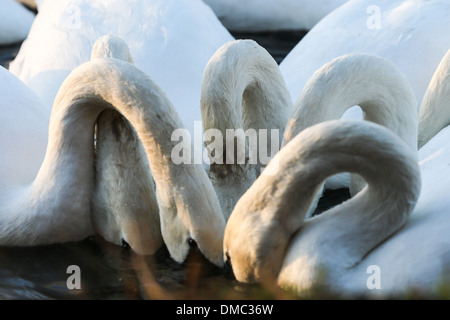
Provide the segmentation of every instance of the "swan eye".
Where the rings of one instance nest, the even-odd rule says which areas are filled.
[[[191,238],[188,239],[188,244],[190,248],[197,248],[197,244],[195,240]]]
[[[122,238],[121,242],[122,244],[122,248],[123,248],[127,250],[131,249],[130,248],[130,245]]]

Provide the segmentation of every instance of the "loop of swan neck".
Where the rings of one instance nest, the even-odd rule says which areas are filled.
[[[411,150],[391,132],[377,125],[356,121],[342,120],[321,123],[299,134],[278,153],[267,168],[276,163],[279,174],[272,176],[260,176],[238,203],[229,220],[225,235],[226,247],[241,232],[256,247],[250,250],[261,260],[254,265],[271,270],[272,278],[277,276],[290,241],[295,232],[300,230],[309,207],[324,180],[330,176],[342,172],[353,172],[361,175],[369,185],[357,196],[321,215],[317,219],[333,219],[334,230],[327,230],[329,234],[322,233],[322,239],[352,231],[359,235],[371,232],[368,241],[359,241],[357,236],[345,235],[355,243],[339,249],[346,250],[356,250],[359,259],[375,246],[402,226],[413,209],[420,192],[420,175],[417,159],[417,153]],[[248,232],[249,236],[245,234],[246,221],[251,221],[252,227],[257,233]],[[273,252],[267,243],[278,243]],[[258,274],[264,274],[259,269]]]
[[[306,128],[319,122],[341,118],[347,109],[357,105],[363,110],[365,120],[374,122],[386,127],[398,135],[413,150],[417,149],[417,135],[418,127],[417,104],[414,93],[408,81],[395,64],[384,58],[363,54],[350,54],[332,60],[321,68],[317,70],[306,84],[294,106],[294,110],[288,122],[283,142],[283,147],[300,132]]]
[[[245,131],[249,129],[279,129],[280,144],[284,133],[284,128],[292,108],[292,103],[289,92],[277,64],[267,51],[251,40],[236,40],[228,43],[219,49],[211,59],[205,69],[202,82],[201,106],[203,126],[205,131],[209,129],[219,129],[224,138],[228,129],[241,129]]]
[[[443,58],[433,75],[423,99],[419,112],[419,129],[418,148],[420,149],[442,129],[450,124],[450,49]]]

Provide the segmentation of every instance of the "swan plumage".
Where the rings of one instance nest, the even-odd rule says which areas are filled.
[[[93,229],[106,240],[119,245],[128,244],[133,251],[142,254],[154,254],[163,244],[158,206],[153,179],[144,149],[133,128],[121,114],[113,110],[105,110],[98,116],[96,124],[95,184],[91,203]],[[92,49],[91,60],[107,58],[114,58],[133,63],[133,58],[125,41],[111,34],[96,39]]]
[[[399,136],[414,151],[417,147],[418,122],[417,115],[417,102],[411,86],[405,76],[393,62],[383,57],[361,53],[354,53],[341,56],[331,60],[316,71],[304,86],[295,104],[287,124],[282,145],[286,144],[300,132],[311,125],[324,121],[341,118],[353,105],[359,105],[364,112],[363,119],[383,125],[388,128]],[[335,186],[348,186],[348,176],[340,174],[327,180],[326,187],[331,188]],[[353,174],[350,189],[353,195],[362,189],[364,182]]]
[[[419,110],[419,125],[418,148],[420,149],[425,145],[443,128],[447,127],[450,123],[450,48],[443,57],[432,78],[425,94]]]
[[[280,146],[286,124],[293,107],[286,85],[276,62],[270,54],[253,40],[235,40],[227,43],[220,47],[210,59],[203,74],[200,105],[205,134],[211,129],[219,131],[223,139],[220,150],[209,150],[209,156],[213,151],[215,155],[210,157],[209,175],[215,187],[224,212],[228,216],[239,198],[254,181],[259,174],[263,166],[267,165],[267,160],[261,159],[261,149],[266,148],[267,155],[277,152]],[[243,136],[236,135],[236,139],[229,140],[229,133],[233,130],[240,130],[244,133],[254,130],[255,136],[259,141],[257,146],[250,143],[251,136],[247,139]],[[245,152],[246,160],[240,162],[238,152]],[[272,130],[275,130],[278,136],[272,145]],[[243,143],[245,150],[238,149],[243,138]],[[262,144],[265,138],[268,145]],[[235,146],[230,148],[230,142]]]
[[[192,133],[195,121],[202,121],[199,108],[200,92],[202,74],[207,61],[220,46],[233,38],[218,20],[210,8],[199,0],[178,1],[170,0],[133,0],[129,1],[109,0],[82,1],[78,0],[40,0],[38,4],[38,13],[28,36],[10,67],[11,72],[33,89],[44,101],[50,110],[59,87],[70,71],[82,63],[89,61],[93,44],[99,37],[111,33],[123,39],[128,45],[136,66],[151,76],[161,87],[175,106],[183,121],[184,126]]]
[[[360,52],[384,57],[394,62],[405,75],[414,90],[417,101],[421,101],[433,74],[443,56],[450,46],[450,36],[447,31],[450,27],[450,3],[445,0],[418,1],[414,0],[382,0],[375,3],[367,0],[351,0],[335,10],[323,19],[316,25],[308,33],[285,58],[280,65],[281,70],[293,99],[297,99],[298,94],[315,71],[326,63],[339,56],[351,53]],[[356,112],[348,116],[355,117],[360,114]]]

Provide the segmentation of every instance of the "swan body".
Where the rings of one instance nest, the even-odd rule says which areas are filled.
[[[210,6],[228,30],[237,31],[250,31],[255,32],[285,30],[309,30],[318,22],[329,13],[347,1],[347,0],[325,0],[319,1],[277,0],[248,0],[244,1],[232,0],[204,0],[204,2]]]
[[[198,105],[200,98],[200,91],[202,74],[208,60],[221,45],[233,38],[218,20],[210,8],[198,0],[179,1],[171,0],[133,0],[129,1],[109,0],[84,1],[78,0],[42,0],[38,2],[38,13],[27,39],[23,44],[16,58],[10,65],[10,70],[40,96],[50,109],[61,84],[71,71],[82,63],[89,61],[93,44],[100,37],[107,34],[113,34],[124,40],[128,45],[136,66],[152,77],[166,93],[180,115],[185,128],[192,133],[195,121],[202,121]]]
[[[100,113],[111,108],[120,112],[132,125],[144,147],[156,185],[158,203],[162,218],[161,223],[162,233],[171,254],[176,261],[183,261],[189,251],[189,241],[194,240],[203,254],[214,263],[221,265],[223,232],[225,224],[219,203],[212,186],[202,167],[194,165],[184,166],[174,166],[170,161],[170,153],[174,143],[169,140],[171,131],[182,125],[172,105],[160,88],[144,73],[129,63],[115,59],[104,58],[85,63],[72,72],[62,85],[55,102],[50,120],[48,145],[44,160],[35,180],[30,184],[21,186],[9,186],[2,195],[0,243],[4,245],[32,245],[79,240],[91,234],[90,207],[91,196],[94,186],[94,127]],[[185,191],[200,188],[203,192],[193,194]]]
[[[5,45],[19,42],[23,40],[27,37],[29,31],[34,20],[34,14],[30,12],[16,1],[14,0],[0,0],[0,45]]]
[[[261,158],[255,159],[250,159],[252,153],[259,155],[262,148],[267,148],[267,154],[276,153],[279,148],[289,114],[292,110],[292,102],[288,91],[277,64],[270,54],[253,40],[235,40],[227,43],[218,49],[209,61],[204,71],[200,104],[205,135],[208,130],[212,129],[220,131],[223,143],[220,151],[215,150],[209,169],[209,176],[216,190],[224,212],[228,216],[239,198],[255,180],[263,166],[268,163],[262,163]],[[250,141],[243,141],[246,160],[239,163],[239,151],[235,150],[238,144],[239,136],[232,140],[234,147],[230,147],[227,132],[240,129],[244,131],[253,130],[261,143],[266,139],[267,145],[249,145]],[[279,135],[272,146],[272,129]],[[267,131],[262,138],[258,135],[261,129]]]
[[[314,26],[310,31],[287,56],[279,66],[293,99],[296,99],[303,88],[314,72],[326,63],[337,57],[351,53],[360,52],[384,57],[395,63],[408,80],[416,96],[417,101],[421,101],[433,74],[442,58],[450,46],[450,35],[447,31],[450,27],[450,3],[445,0],[418,1],[414,0],[382,0],[375,3],[367,0],[353,0],[346,3],[331,13]],[[359,116],[358,112],[351,113],[347,117],[352,118]]]
[[[416,265],[430,266],[436,264],[428,259],[415,259],[416,250],[433,254],[440,251],[418,241],[417,247],[408,242],[393,241],[394,237],[401,237],[404,233],[404,227],[416,205],[421,190],[421,178],[416,153],[389,130],[376,124],[364,121],[346,120],[332,120],[307,128],[282,148],[278,154],[281,174],[275,177],[261,176],[238,202],[227,224],[224,241],[224,252],[238,280],[246,282],[277,282],[281,287],[294,289],[300,292],[311,288],[320,281],[340,293],[368,293],[366,269],[362,270],[369,261],[376,265],[384,261],[369,258],[385,254],[390,257],[393,251],[403,251],[401,258],[408,256],[409,261],[414,262],[410,272],[402,274],[403,269],[383,265],[382,273],[396,272],[395,283],[387,285],[384,293],[391,293],[389,288],[404,289],[416,279],[434,279],[436,274],[421,273],[425,270],[438,271],[431,268],[415,269]],[[310,204],[325,178],[340,171],[357,172],[366,179],[368,186],[353,198],[305,222],[304,218]],[[350,287],[354,290],[349,292],[339,290]],[[397,264],[403,265],[404,259]],[[418,233],[413,238],[417,241]]]

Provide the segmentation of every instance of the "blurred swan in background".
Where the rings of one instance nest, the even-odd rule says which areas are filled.
[[[229,41],[234,39],[219,21],[211,9],[200,0],[177,1],[173,0],[95,0],[91,1],[75,0],[39,0],[38,5],[38,14],[27,39],[23,44],[16,58],[10,65],[10,70],[40,96],[50,109],[57,92],[62,82],[73,69],[84,62],[89,61],[93,44],[99,37],[111,33],[123,39],[128,45],[136,66],[151,76],[161,87],[173,103],[185,126],[192,133],[195,121],[202,121],[199,107],[202,73],[209,59],[220,46]]]
[[[34,14],[29,11],[20,4],[14,0],[0,0],[0,45],[4,45],[16,43],[22,41],[26,38],[28,34],[35,17]]]
[[[214,11],[218,17],[228,30],[235,31],[257,32],[287,30],[309,30],[318,22],[329,13],[347,1],[348,0],[317,0],[315,1],[301,0],[204,0]]]

